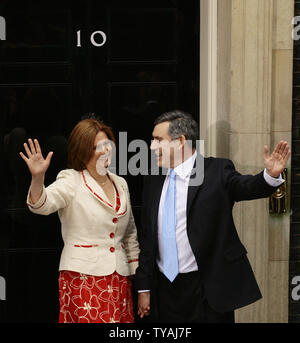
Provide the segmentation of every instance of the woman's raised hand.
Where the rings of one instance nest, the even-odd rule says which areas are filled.
[[[20,155],[22,158],[26,163],[33,177],[37,176],[41,176],[45,174],[50,164],[51,159],[53,155],[53,152],[49,152],[46,158],[47,159],[44,159],[39,143],[37,139],[31,140],[33,139],[28,139],[29,147],[26,142],[25,144],[24,142],[24,146],[27,156],[21,152],[20,151]]]

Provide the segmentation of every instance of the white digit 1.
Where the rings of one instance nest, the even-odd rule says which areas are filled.
[[[77,31],[77,47],[81,47],[81,31],[79,31],[81,30]]]
[[[95,31],[91,36],[91,42],[94,46],[99,47],[103,46],[105,44],[106,40],[106,36],[104,32],[102,31]],[[103,42],[99,44],[100,43],[96,43],[94,37],[97,33],[101,35],[103,40]]]

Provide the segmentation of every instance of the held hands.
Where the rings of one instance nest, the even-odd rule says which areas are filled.
[[[29,147],[28,147],[27,143],[24,143],[24,147],[27,155],[26,157],[21,151],[20,155],[27,165],[32,176],[33,177],[43,176],[48,168],[50,164],[51,159],[53,155],[53,152],[49,152],[46,158],[44,160],[39,143],[37,139],[34,139],[34,144],[32,140],[33,139],[28,139]]]
[[[269,150],[267,146],[264,146],[264,164],[268,174],[273,177],[277,178],[279,176],[286,166],[288,160],[291,154],[291,152],[288,143],[285,141],[280,141],[276,146],[274,150],[270,156],[269,154]]]
[[[138,294],[138,315],[142,318],[145,316],[149,316],[150,312],[150,292],[143,292]]]

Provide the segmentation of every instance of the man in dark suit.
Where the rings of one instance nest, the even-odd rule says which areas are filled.
[[[155,122],[151,149],[156,155],[158,166],[165,171],[164,175],[145,175],[142,210],[142,225],[140,235],[140,249],[139,266],[136,272],[135,283],[138,292],[138,313],[141,318],[150,315],[151,321],[172,322],[234,322],[234,310],[256,301],[262,297],[247,257],[247,251],[240,241],[232,218],[232,208],[236,201],[257,199],[270,196],[284,181],[281,177],[281,173],[285,167],[290,155],[290,150],[287,142],[280,141],[270,156],[267,145],[264,149],[264,160],[265,170],[256,175],[240,175],[230,160],[218,158],[205,158],[195,150],[198,137],[198,125],[189,114],[177,110],[162,114]]]

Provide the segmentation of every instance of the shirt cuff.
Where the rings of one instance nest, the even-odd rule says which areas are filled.
[[[267,173],[266,168],[264,170],[264,178],[267,183],[271,186],[273,187],[277,187],[281,185],[281,184],[285,182],[284,178],[283,180],[281,173],[278,178],[275,178],[271,176]]]
[[[138,293],[150,292],[150,290],[138,290]]]
[[[47,195],[46,193],[45,186],[43,186],[42,194],[41,195],[39,200],[33,204],[31,200],[30,189],[29,190],[27,195],[27,199],[26,202],[28,207],[32,210],[37,210],[41,208],[45,203],[47,199]]]

